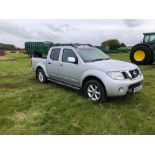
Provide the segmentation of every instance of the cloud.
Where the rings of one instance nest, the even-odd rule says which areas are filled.
[[[52,33],[52,32],[45,29],[39,28],[35,27],[37,28],[31,28],[23,26],[18,26],[18,25],[7,22],[0,22],[0,31],[1,33],[5,33],[7,35],[11,35],[25,39],[35,40],[40,39],[38,40],[47,39],[52,40],[50,39],[58,40],[59,38],[56,34]]]
[[[56,32],[64,32],[62,28],[61,26],[60,28],[60,26],[48,23],[46,25],[51,31]]]
[[[125,19],[124,21],[127,26],[133,28],[131,27],[136,27],[141,25],[143,22],[143,20],[139,19]]]
[[[14,25],[8,22],[0,22],[0,29],[1,33],[4,33],[17,36],[20,37],[27,38],[31,38],[33,34],[31,33],[29,32],[31,31],[23,27],[20,27],[16,25]],[[35,37],[34,35],[33,37]]]
[[[20,47],[24,47],[24,42],[29,41],[51,41],[57,43],[67,43],[71,42],[72,43],[76,42],[83,43],[90,43],[96,45],[100,45],[102,41],[109,39],[118,39],[128,45],[133,45],[141,41],[143,36],[143,32],[147,32],[154,31],[155,20],[147,20],[131,19],[123,20],[119,19],[109,20],[102,19],[98,20],[80,20],[75,20],[0,20],[0,42],[7,43],[11,43],[15,45]]]
[[[55,33],[63,33],[68,32],[75,31],[79,29],[78,26],[77,28],[75,24],[74,26],[72,25],[67,23],[63,24],[59,23],[55,24],[54,22],[48,22],[50,23],[46,23],[47,28],[49,28],[49,30]]]

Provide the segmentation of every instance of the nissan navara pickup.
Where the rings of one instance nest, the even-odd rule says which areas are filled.
[[[93,101],[102,102],[106,101],[107,97],[123,96],[129,93],[135,93],[141,90],[142,88],[144,78],[140,70],[137,65],[130,63],[122,61],[114,60],[112,59],[102,51],[95,47],[89,44],[88,45],[84,44],[61,44],[53,46],[49,49],[48,53],[47,58],[42,58],[32,57],[32,68],[36,75],[36,77],[40,83],[46,83],[47,81],[51,81],[59,84],[73,88],[78,90],[82,90],[85,95],[86,96]]]

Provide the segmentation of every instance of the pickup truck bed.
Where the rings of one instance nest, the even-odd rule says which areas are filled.
[[[36,70],[39,65],[44,66],[42,65],[46,66],[47,60],[47,58],[42,58],[32,57],[32,67],[33,71],[37,71]]]

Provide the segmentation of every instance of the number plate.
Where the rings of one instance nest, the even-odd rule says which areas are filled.
[[[134,93],[135,93],[141,90],[142,89],[142,85],[139,86],[135,88],[134,89]]]

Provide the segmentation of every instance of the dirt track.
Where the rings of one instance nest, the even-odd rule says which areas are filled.
[[[17,59],[5,56],[0,56],[0,61],[1,61],[14,60],[15,60]]]

